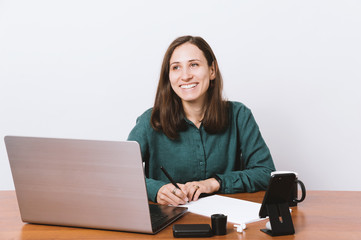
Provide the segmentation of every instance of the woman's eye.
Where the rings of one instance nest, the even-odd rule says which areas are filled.
[[[174,66],[173,65],[172,70],[178,70],[179,68],[179,66]]]
[[[199,65],[197,63],[193,63],[192,62],[191,67],[197,67]]]

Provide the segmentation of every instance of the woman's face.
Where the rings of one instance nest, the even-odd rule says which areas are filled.
[[[209,67],[206,59],[202,51],[196,46],[190,43],[185,43],[175,48],[175,49],[170,59],[170,64],[169,77],[172,88],[176,94],[180,97],[183,103],[191,103],[204,104],[206,93],[210,84],[210,80],[215,79],[215,72],[213,66]]]

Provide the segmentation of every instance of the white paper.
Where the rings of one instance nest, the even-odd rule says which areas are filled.
[[[210,217],[214,214],[222,214],[227,215],[227,222],[230,222],[238,224],[248,223],[260,220],[262,219],[259,216],[259,212],[261,204],[253,202],[238,199],[217,195],[213,195],[211,196],[205,197],[193,202],[191,202],[182,206],[188,207],[188,211],[194,213],[201,215]]]

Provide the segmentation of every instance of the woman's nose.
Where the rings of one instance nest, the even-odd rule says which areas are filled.
[[[192,75],[189,69],[185,68],[183,68],[181,77],[183,81],[187,81],[191,79],[192,77]]]

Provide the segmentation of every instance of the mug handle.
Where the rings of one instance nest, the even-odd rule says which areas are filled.
[[[304,200],[306,196],[306,190],[305,186],[301,180],[296,180],[298,184],[299,184],[301,188],[302,196],[300,199],[293,199],[294,202],[299,203],[303,201],[304,201]]]

